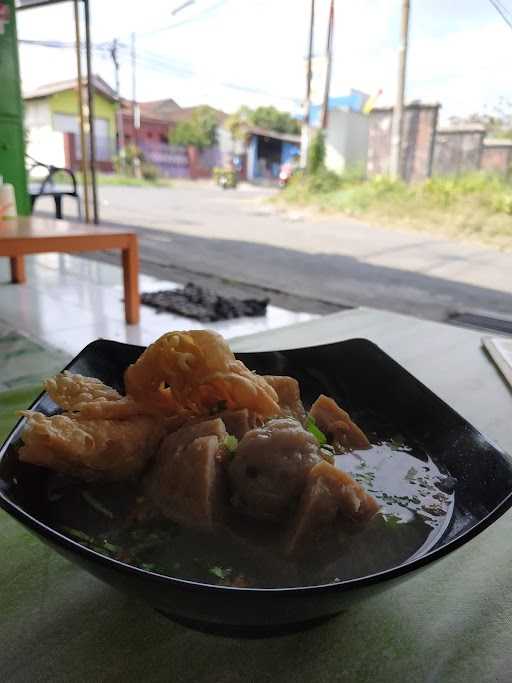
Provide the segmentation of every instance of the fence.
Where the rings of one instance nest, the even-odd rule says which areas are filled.
[[[190,173],[189,157],[185,147],[176,146],[158,142],[150,143],[145,142],[139,145],[146,161],[157,167],[163,176],[180,178],[185,177],[189,177]]]
[[[438,129],[435,142],[433,172],[438,175],[444,175],[457,174],[480,169],[481,165],[485,128],[481,126],[463,127]]]
[[[401,176],[408,181],[423,180],[431,175],[434,143],[437,125],[438,113],[440,105],[415,102],[406,106],[404,112],[403,146],[401,160]],[[391,144],[391,132],[393,108],[375,108],[370,114],[369,127],[368,158],[368,175],[385,174],[389,171],[389,164]]]

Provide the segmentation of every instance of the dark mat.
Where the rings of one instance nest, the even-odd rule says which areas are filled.
[[[257,299],[240,299],[233,297],[224,297],[206,288],[195,285],[191,283],[187,283],[184,288],[154,292],[141,293],[141,302],[154,308],[159,312],[170,312],[205,322],[219,321],[247,316],[252,317],[265,316],[269,298]]]

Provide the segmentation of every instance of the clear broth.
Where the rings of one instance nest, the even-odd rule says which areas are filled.
[[[232,515],[225,528],[214,533],[195,531],[164,521],[143,524],[132,519],[141,491],[134,485],[86,485],[52,474],[48,481],[48,522],[69,536],[103,554],[156,573],[211,584],[269,588],[317,585],[365,576],[400,565],[423,553],[440,539],[449,524],[454,502],[453,480],[440,472],[432,460],[420,451],[394,439],[379,443],[366,450],[336,456],[336,466],[351,474],[381,504],[381,510],[367,525],[359,526],[342,522],[320,534],[298,559],[292,560],[283,555],[283,530]]]

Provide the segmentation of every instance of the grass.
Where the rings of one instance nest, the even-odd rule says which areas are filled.
[[[477,172],[451,177],[435,177],[422,182],[408,185],[385,176],[377,176],[367,180],[360,179],[357,173],[338,175],[324,169],[313,176],[297,175],[279,196],[279,200],[293,205],[310,206],[326,213],[341,213],[362,218],[381,225],[412,228],[446,236],[476,240],[505,249],[512,249],[512,182],[496,174]]]

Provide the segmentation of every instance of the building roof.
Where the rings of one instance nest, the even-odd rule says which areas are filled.
[[[472,133],[480,133],[485,134],[486,130],[485,126],[481,124],[477,123],[462,123],[450,126],[445,126],[438,128],[438,133],[443,134],[449,134]]]
[[[173,123],[176,123],[190,119],[196,110],[206,106],[215,113],[219,126],[223,123],[228,116],[228,114],[222,111],[207,105],[198,105],[189,107],[179,108],[173,111],[169,111],[167,120]]]
[[[424,102],[420,100],[413,100],[404,103],[404,107],[408,109],[413,109],[417,108],[426,109],[437,109],[441,108],[441,104],[437,102]],[[394,109],[394,104],[383,104],[375,107],[371,111],[371,113],[386,112],[390,111]]]
[[[300,144],[301,140],[301,136],[297,134],[291,134],[278,132],[267,129],[254,126],[250,126],[248,130],[249,134],[276,139],[288,142]]]
[[[69,79],[67,80],[49,83],[38,87],[24,94],[24,100],[29,100],[48,97],[54,94],[70,90],[77,90],[77,79]],[[115,91],[109,86],[107,82],[97,75],[93,75],[91,79],[95,90],[109,99],[116,101],[117,99]]]
[[[163,119],[169,121],[168,116],[177,110],[181,109],[174,99],[168,97],[167,99],[143,102],[139,103],[141,114],[145,116],[157,119]]]

